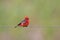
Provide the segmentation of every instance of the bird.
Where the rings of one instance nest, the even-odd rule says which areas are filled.
[[[15,25],[15,29],[17,26],[22,27],[28,27],[28,26],[30,22],[29,18],[30,17],[26,16],[25,15],[24,20],[22,20],[19,24],[18,23],[16,27]]]

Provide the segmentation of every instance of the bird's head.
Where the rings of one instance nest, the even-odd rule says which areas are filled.
[[[25,16],[25,20],[29,20],[28,16]]]

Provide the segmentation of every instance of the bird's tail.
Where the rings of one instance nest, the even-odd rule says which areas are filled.
[[[17,26],[14,27],[17,28]]]

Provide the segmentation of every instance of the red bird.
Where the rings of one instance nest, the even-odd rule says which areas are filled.
[[[16,26],[15,25],[15,29],[17,26],[28,27],[29,23],[29,20],[28,16],[25,16],[25,19],[22,21]]]

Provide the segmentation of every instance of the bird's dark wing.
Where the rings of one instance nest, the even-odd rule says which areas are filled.
[[[25,23],[25,20],[21,21],[18,25],[18,27],[21,23]]]

